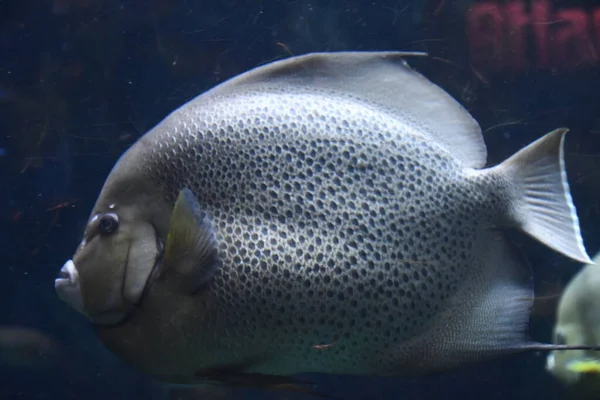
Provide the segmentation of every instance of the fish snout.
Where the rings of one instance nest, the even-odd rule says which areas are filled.
[[[55,289],[59,299],[65,302],[81,314],[88,318],[93,324],[112,325],[121,322],[130,312],[130,307],[120,305],[111,309],[92,310],[88,309],[84,306],[84,300],[79,273],[72,260],[68,260],[61,269],[55,281]]]
[[[569,385],[575,384],[579,381],[581,377],[580,373],[576,372],[569,368],[569,362],[564,358],[564,354],[562,355],[556,353],[558,352],[554,351],[549,353],[546,359],[546,363],[545,367],[546,371],[564,384]]]
[[[545,368],[548,372],[552,373],[555,368],[556,364],[555,360],[555,356],[553,352],[552,352],[547,355]]]
[[[55,289],[59,298],[68,304],[80,313],[85,315],[83,304],[83,297],[81,291],[79,275],[75,265],[72,260],[68,260],[61,269],[58,276],[55,280]]]

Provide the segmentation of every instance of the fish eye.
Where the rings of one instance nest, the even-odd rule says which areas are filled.
[[[118,218],[116,214],[112,213],[107,213],[102,215],[99,219],[98,224],[98,228],[101,234],[106,235],[113,233],[118,228],[119,224]]]

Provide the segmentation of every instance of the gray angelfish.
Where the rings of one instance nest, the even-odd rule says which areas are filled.
[[[426,374],[528,350],[566,348],[529,341],[526,330],[533,294],[528,267],[502,233],[505,228],[517,228],[572,259],[589,263],[564,170],[563,147],[566,129],[552,131],[495,167],[485,168],[487,152],[479,125],[450,95],[407,66],[399,52],[345,52],[306,55],[268,64],[229,80],[183,105],[141,138],[119,160],[108,177],[94,207],[81,244],[55,283],[59,296],[94,322],[99,338],[121,358],[163,381],[188,384],[206,380],[245,385],[243,379],[260,380],[260,387],[295,383],[275,376],[308,372],[388,376]]]

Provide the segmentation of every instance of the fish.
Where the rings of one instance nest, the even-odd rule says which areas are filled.
[[[585,265],[568,283],[559,300],[556,322],[553,329],[553,342],[562,345],[600,345],[600,270],[597,265],[600,261],[600,252],[594,256],[592,264]],[[585,375],[597,375],[600,371],[600,352],[591,350],[579,350],[575,351],[555,351],[548,353],[546,361],[546,370],[557,379],[566,385],[574,385],[579,383]],[[596,379],[600,386],[600,379]]]
[[[280,377],[309,373],[374,376],[417,376],[441,372],[512,354],[529,351],[582,348],[531,341],[526,330],[533,294],[529,264],[520,248],[506,237],[506,229],[517,228],[563,256],[590,263],[580,232],[578,216],[570,194],[563,155],[566,128],[558,128],[525,147],[500,164],[485,168],[487,152],[480,126],[468,112],[445,91],[409,66],[405,59],[416,54],[386,51],[313,53],[271,62],[229,79],[179,107],[139,139],[119,158],[103,185],[75,254],[65,262],[54,283],[57,296],[90,320],[98,339],[122,360],[161,381],[188,386],[213,381],[263,387],[280,383]]]
[[[171,400],[200,400],[204,399],[217,400],[229,400],[234,398],[230,389],[220,386],[222,387],[211,385],[205,385],[192,388],[184,387],[164,387],[165,394],[165,398]]]
[[[217,374],[215,370],[215,374],[211,376],[212,382],[202,385],[184,385],[172,387],[167,387],[169,396],[172,400],[199,399],[201,398],[222,399],[233,397],[230,392],[231,388],[236,388],[252,389],[273,392],[282,392],[303,394],[309,396],[328,399],[341,400],[339,397],[332,396],[309,389],[306,385],[314,385],[312,382],[273,375],[253,374],[224,374],[222,370]]]
[[[5,367],[18,368],[28,368],[49,365],[57,361],[60,346],[57,341],[38,331],[33,329],[19,326],[12,326],[6,325],[0,327],[0,365]]]

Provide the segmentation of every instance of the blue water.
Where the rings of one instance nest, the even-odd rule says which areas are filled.
[[[520,25],[510,24],[522,16],[494,1],[318,0],[205,0],[129,0],[0,0],[0,237],[0,325],[19,325],[35,329],[61,342],[61,359],[50,366],[31,368],[0,364],[0,399],[167,399],[169,395],[159,384],[120,361],[100,344],[87,322],[55,297],[53,278],[78,245],[89,213],[107,174],[120,154],[136,139],[179,105],[229,77],[271,60],[314,51],[359,50],[412,50],[429,52],[430,58],[410,60],[413,66],[460,101],[481,125],[488,148],[488,164],[498,163],[524,145],[560,126],[570,127],[566,155],[571,190],[580,215],[583,235],[590,255],[600,249],[600,96],[600,62],[593,58],[600,44],[600,37],[569,37],[554,23],[540,45],[527,19],[521,41]],[[544,355],[531,354],[500,360],[464,370],[418,379],[383,379],[316,376],[317,390],[349,400],[356,399],[562,399],[563,387],[543,371]],[[569,280],[580,266],[515,233],[515,238],[525,248],[535,273],[535,283]],[[573,27],[590,20],[600,2],[564,1],[555,6],[545,2],[536,3],[549,12],[547,24],[560,17],[560,10],[575,10],[590,18],[573,20]],[[301,399],[306,396],[234,390],[207,398]],[[553,315],[533,316],[531,334],[536,340],[549,341]],[[494,15],[482,13],[481,5],[498,11],[505,22],[494,22]],[[510,39],[493,36],[502,31],[516,32]],[[548,50],[549,66],[538,58]],[[521,1],[525,14],[531,10],[529,1]],[[588,32],[600,32],[600,26],[589,26]]]

